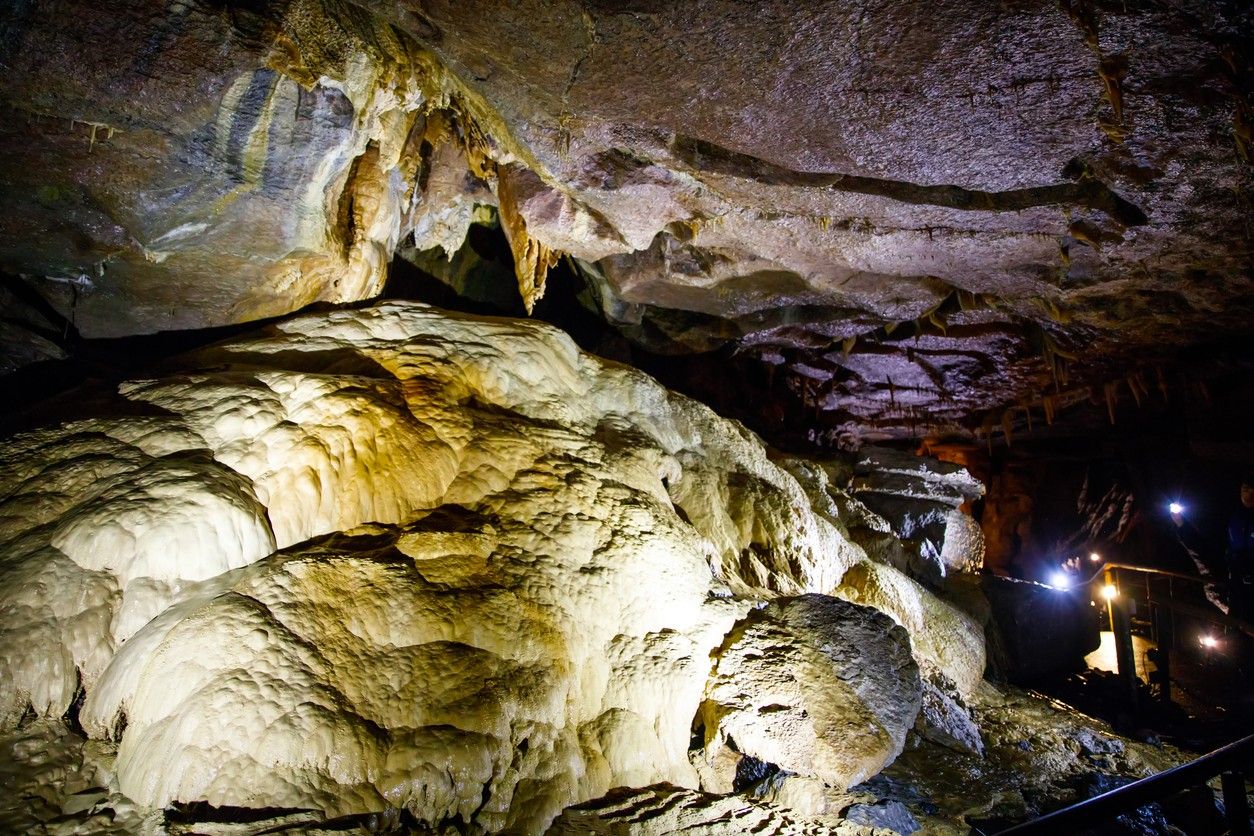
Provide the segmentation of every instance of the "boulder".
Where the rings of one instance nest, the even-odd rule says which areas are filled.
[[[892,567],[866,560],[849,570],[834,594],[858,604],[875,608],[887,614],[910,633],[912,650],[921,667],[939,672],[962,694],[971,694],[983,678],[986,662],[984,626],[970,615],[938,597],[921,584]]]
[[[826,596],[810,595],[776,601],[753,613],[734,628],[719,650],[698,719],[704,729],[707,754],[727,747],[791,773],[819,777],[825,784],[843,789],[875,775],[899,755],[920,707],[919,669],[911,657],[908,634],[880,612]]]

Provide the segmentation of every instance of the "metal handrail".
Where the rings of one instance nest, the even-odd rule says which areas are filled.
[[[1196,607],[1173,599],[1167,600],[1157,596],[1157,602],[1191,616],[1238,630],[1254,638],[1254,624],[1231,616],[1218,610],[1213,611],[1200,607]],[[1081,586],[1091,584],[1102,574],[1108,571],[1127,571],[1167,577],[1204,585],[1213,585],[1219,588],[1225,588],[1226,584],[1198,576],[1166,570],[1118,562],[1104,563],[1089,579],[1083,582]],[[1156,599],[1146,582],[1146,596],[1152,603]]]
[[[997,832],[997,836],[1024,836],[1065,833],[1077,828],[1092,825],[1206,782],[1211,778],[1222,773],[1232,773],[1236,779],[1224,775],[1223,785],[1226,814],[1231,833],[1248,833],[1248,805],[1246,800],[1244,779],[1240,773],[1254,764],[1254,734],[1229,744],[1190,762],[1158,773],[1022,824]]]
[[[1124,570],[1170,577],[1205,585],[1212,584],[1220,588],[1227,587],[1224,582],[1193,575],[1155,568],[1119,562],[1104,563],[1085,581],[1079,585],[1084,585],[1092,582],[1107,570]]]

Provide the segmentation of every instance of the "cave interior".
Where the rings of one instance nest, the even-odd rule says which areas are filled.
[[[813,1],[518,0],[16,1],[0,9],[0,783],[0,831],[19,833],[675,833],[992,834],[1172,768],[1251,733],[1254,547],[1254,9],[1239,0]],[[1241,770],[1097,822],[1092,833],[1236,833]]]

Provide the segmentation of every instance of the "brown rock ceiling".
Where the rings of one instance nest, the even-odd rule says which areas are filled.
[[[1254,290],[1251,266],[1251,12],[1240,3],[1004,2],[807,3],[415,2],[125,3],[13,3],[0,13],[0,148],[0,269],[23,278],[88,337],[229,324],[285,313],[314,302],[348,303],[380,294],[395,249],[457,251],[479,207],[496,206],[528,304],[545,292],[544,268],[570,255],[610,324],[655,355],[712,352],[725,374],[769,380],[773,399],[810,416],[828,442],[844,434],[917,434],[975,427],[1016,408],[1052,412],[1119,378],[1126,399],[1183,350],[1247,355]]]

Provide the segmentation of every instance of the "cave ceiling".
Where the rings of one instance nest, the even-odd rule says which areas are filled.
[[[11,4],[0,15],[0,147],[0,268],[40,295],[84,337],[109,337],[246,322],[288,313],[314,303],[355,303],[381,294],[396,251],[458,253],[471,225],[489,212],[508,238],[521,299],[529,310],[544,295],[547,270],[563,263],[588,285],[590,305],[636,347],[660,356],[715,356],[730,377],[762,380],[761,401],[785,401],[830,433],[908,434],[986,427],[1020,410],[1049,415],[1118,381],[1139,401],[1161,366],[1191,350],[1243,351],[1254,306],[1251,254],[1252,13],[1243,3],[1069,2],[648,2],[147,2]]]

